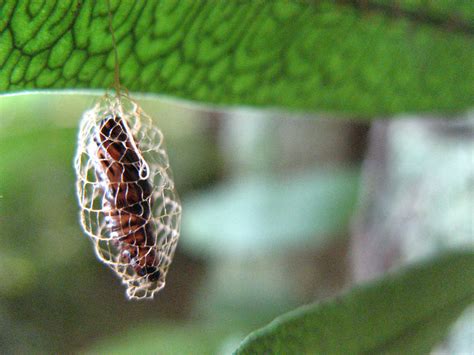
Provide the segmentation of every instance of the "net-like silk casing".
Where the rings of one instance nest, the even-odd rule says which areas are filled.
[[[75,166],[77,177],[77,193],[81,211],[81,223],[86,233],[92,240],[98,258],[110,267],[121,279],[127,287],[127,297],[132,298],[152,298],[155,292],[164,287],[166,275],[174,254],[180,231],[181,205],[177,196],[161,131],[154,125],[150,117],[146,115],[134,101],[124,96],[119,97],[105,96],[92,109],[85,112],[81,122]]]

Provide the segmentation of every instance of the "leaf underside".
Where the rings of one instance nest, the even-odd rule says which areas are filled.
[[[408,268],[404,273],[392,275],[374,283],[355,289],[343,296],[318,304],[303,307],[280,317],[265,327],[251,334],[245,339],[236,353],[241,354],[286,353],[347,354],[373,353],[418,354],[429,353],[432,348],[444,338],[450,325],[468,305],[474,301],[474,252],[456,252],[427,263]]]
[[[194,1],[151,0],[147,1],[112,1],[113,23],[118,43],[122,84],[131,91],[155,93],[219,105],[247,105],[335,113],[349,115],[377,116],[409,111],[457,111],[472,107],[474,94],[474,73],[472,60],[474,56],[473,33],[474,2],[461,0],[441,1],[403,0],[394,5],[388,0],[367,0],[311,1],[296,0]],[[2,0],[0,4],[0,94],[34,89],[112,88],[114,61],[106,1],[78,0],[38,1]]]

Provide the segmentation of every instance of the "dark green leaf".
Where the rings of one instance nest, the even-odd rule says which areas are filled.
[[[353,290],[346,295],[321,303],[300,308],[278,318],[265,327],[253,333],[244,340],[236,353],[243,354],[283,353],[288,354],[316,353],[321,354],[348,354],[375,353],[420,354],[427,353],[442,339],[451,323],[459,316],[463,309],[474,301],[474,252],[455,252],[407,269],[402,273],[390,275],[379,281]]]
[[[113,22],[116,32],[123,84],[130,90],[155,93],[220,105],[236,105],[273,106],[291,109],[365,115],[380,115],[408,111],[451,111],[464,109],[473,105],[474,71],[472,65],[474,54],[472,17],[474,6],[472,1],[433,1],[426,7],[424,1],[399,1],[397,6],[386,0],[358,1],[321,1],[257,0],[233,1],[199,0],[193,1],[151,0],[147,1],[113,1]],[[79,0],[41,1],[2,0],[0,6],[0,93],[16,92],[29,89],[110,88],[113,83],[113,54],[105,1]]]

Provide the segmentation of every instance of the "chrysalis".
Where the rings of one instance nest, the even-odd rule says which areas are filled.
[[[109,23],[115,54],[115,78],[116,96],[105,95],[92,109],[85,112],[81,121],[75,165],[77,177],[77,192],[80,208],[81,223],[87,235],[92,239],[97,257],[115,271],[127,288],[127,296],[131,299],[150,298],[165,285],[165,279],[175,251],[180,232],[181,206],[176,193],[162,134],[152,121],[128,95],[121,94],[118,58],[112,23],[112,16],[108,0],[109,14]]]
[[[114,270],[127,286],[127,297],[132,298],[152,298],[154,293],[164,287],[166,275],[174,253],[179,236],[181,206],[176,193],[161,132],[135,102],[127,97],[115,97],[105,96],[90,110],[85,112],[81,122],[75,166],[77,177],[77,193],[81,210],[81,223],[88,236],[92,239],[98,258]]]

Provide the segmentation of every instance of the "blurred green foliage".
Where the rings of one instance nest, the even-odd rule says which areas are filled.
[[[184,206],[189,216],[183,221],[183,232],[194,236],[182,242],[183,246],[190,252],[215,258],[229,258],[233,256],[264,253],[269,254],[283,250],[296,250],[321,246],[328,238],[345,233],[348,224],[356,203],[358,180],[358,170],[349,168],[319,168],[304,172],[295,173],[290,177],[280,177],[273,175],[255,175],[235,177],[233,181],[222,184],[189,198]]]
[[[232,350],[241,338],[244,332],[236,332],[236,327],[231,330],[206,324],[191,322],[182,324],[178,323],[165,322],[158,324],[151,324],[133,329],[125,333],[118,334],[95,345],[88,350],[85,354],[105,354],[124,355],[138,353],[142,355],[148,354],[152,355],[157,353],[170,355],[193,354],[214,354],[221,353],[228,348],[227,341]]]

